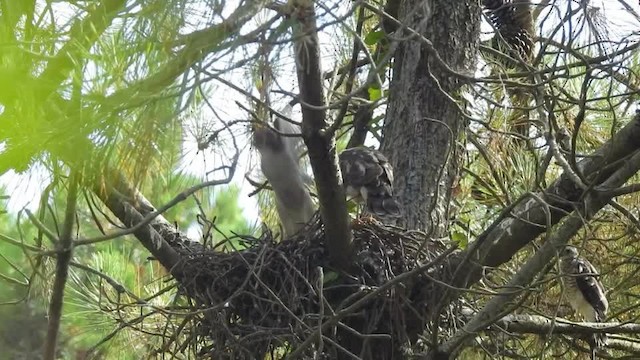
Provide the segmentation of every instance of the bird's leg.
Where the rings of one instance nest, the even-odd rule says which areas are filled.
[[[362,204],[363,205],[359,205],[359,215],[358,217],[361,222],[366,223],[371,223],[376,221],[376,219],[373,214],[367,211],[366,209],[366,205]]]
[[[347,199],[348,204],[356,204],[354,217],[351,220],[353,225],[354,224],[360,223],[362,224],[366,223],[371,222],[373,218],[371,214],[369,214],[366,210],[366,205],[356,202],[351,199]]]

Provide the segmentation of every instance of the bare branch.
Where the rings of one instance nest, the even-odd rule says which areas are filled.
[[[171,271],[180,260],[181,258],[179,254],[158,232],[152,225],[146,225],[140,226],[139,224],[152,221],[158,227],[166,228],[170,226],[161,216],[149,216],[145,220],[145,216],[154,209],[147,200],[127,182],[125,178],[120,174],[115,172],[108,184],[98,185],[94,185],[94,191],[102,201],[126,227],[136,229],[133,233],[136,237],[150,253],[154,255],[167,270]]]
[[[520,296],[526,296],[530,292],[526,290],[520,292],[513,290],[525,289],[557,253],[557,249],[563,246],[584,226],[585,222],[592,218],[598,211],[608,203],[610,199],[595,192],[590,192],[585,195],[582,206],[575,211],[554,231],[550,235],[544,244],[520,269],[511,279],[501,292],[495,296],[459,331],[430,355],[437,359],[444,354],[450,356],[460,351],[461,346],[475,334],[512,310],[507,304]],[[640,170],[640,152],[636,151],[631,158],[623,162],[618,168],[602,185],[609,187],[617,187],[623,184]],[[516,236],[524,236],[522,232]],[[636,127],[638,123],[632,122]]]
[[[46,341],[44,346],[43,359],[48,360],[53,360],[57,358],[56,353],[56,349],[63,304],[64,290],[68,275],[68,269],[72,254],[73,246],[72,233],[75,222],[78,184],[78,173],[74,170],[70,177],[70,183],[65,214],[65,221],[59,241],[57,242],[58,254],[56,261],[56,269],[55,276],[48,314],[48,325]]]
[[[167,203],[159,208],[154,210],[154,208],[149,201],[144,198],[138,191],[125,185],[126,181],[121,174],[114,175],[122,180],[122,186],[126,186],[131,194],[135,195],[129,199],[134,199],[134,202],[145,206],[147,211],[139,211],[142,218],[133,225],[123,230],[91,238],[76,240],[76,246],[83,245],[87,245],[109,240],[133,233],[150,223],[159,223],[170,224],[160,215],[162,214],[198,191],[204,188],[219,185],[226,184],[230,182],[236,169],[237,155],[232,165],[228,166],[232,170],[229,175],[223,179],[213,180],[201,183],[184,190]],[[96,190],[100,192],[104,190]]]
[[[538,315],[508,315],[495,322],[491,327],[497,327],[501,331],[507,331],[517,333],[542,334],[543,335],[554,333],[559,334],[589,334],[596,333],[619,334],[640,334],[640,324],[634,323],[626,323],[612,322],[600,323],[574,322],[559,318],[553,319]]]
[[[294,359],[301,355],[308,346],[322,335],[323,331],[327,331],[332,326],[336,325],[344,317],[352,314],[380,294],[411,279],[420,274],[424,273],[431,268],[445,260],[456,248],[451,247],[440,254],[434,259],[423,265],[419,266],[412,270],[401,274],[390,280],[356,301],[352,304],[337,312],[330,318],[321,325],[317,327],[317,330],[290,354],[289,358]]]
[[[527,194],[515,202],[513,208],[506,209],[501,216],[480,235],[470,247],[460,254],[458,260],[451,263],[457,269],[452,282],[453,286],[466,287],[479,280],[485,267],[496,267],[509,261],[514,254],[552,226],[556,224],[575,208],[588,209],[587,204],[579,202],[585,193],[571,179],[568,175],[563,175],[539,195],[548,204],[545,206]],[[636,152],[640,145],[640,113],[598,150],[578,163],[578,167],[585,178],[592,184],[601,188],[611,189],[619,187],[624,182],[612,187],[605,187],[603,181],[609,177],[623,165],[623,160]],[[551,223],[547,223],[546,207],[551,209]]]
[[[298,20],[294,38],[297,74],[303,115],[302,128],[303,139],[307,147],[311,165],[314,175],[320,201],[320,212],[325,228],[327,249],[331,259],[337,266],[347,267],[352,254],[352,236],[349,225],[345,194],[337,162],[335,141],[334,137],[324,135],[327,129],[325,103],[323,89],[319,47],[314,7],[313,2],[307,1],[298,1],[296,12]]]

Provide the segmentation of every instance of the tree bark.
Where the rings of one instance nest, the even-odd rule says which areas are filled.
[[[350,266],[353,254],[352,237],[346,204],[346,200],[338,165],[334,133],[330,131],[326,119],[325,101],[322,84],[322,74],[320,62],[320,53],[316,22],[316,16],[312,2],[299,1],[295,4],[300,7],[298,15],[298,23],[294,33],[294,42],[296,57],[296,70],[298,81],[302,111],[302,137],[308,149],[308,153],[319,197],[319,209],[325,228],[327,250],[332,261],[337,266],[344,269]]]
[[[407,228],[426,230],[435,237],[441,237],[447,234],[450,195],[459,167],[459,157],[463,149],[459,141],[465,126],[465,121],[456,100],[463,84],[448,72],[444,71],[435,59],[436,53],[453,70],[460,73],[471,73],[475,67],[478,44],[480,12],[479,4],[474,1],[456,1],[436,0],[430,1],[408,0],[401,5],[399,17],[403,24],[417,31],[431,41],[432,46],[414,36],[399,43],[395,54],[389,101],[384,128],[383,152],[389,157],[395,172],[394,192],[404,209],[404,215],[399,224]],[[407,36],[409,32],[402,26],[393,37]]]

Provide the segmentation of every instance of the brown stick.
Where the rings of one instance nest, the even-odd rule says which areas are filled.
[[[314,175],[320,201],[320,212],[325,228],[327,250],[331,260],[336,266],[344,268],[349,265],[352,253],[352,235],[349,226],[345,195],[338,167],[334,134],[325,134],[327,129],[325,105],[322,80],[316,22],[313,2],[307,1],[299,1],[295,3],[298,22],[294,36],[294,42],[296,57],[296,64],[303,118],[302,125],[302,131],[303,139],[307,147],[311,165]]]
[[[68,270],[73,248],[72,233],[76,215],[76,206],[78,182],[78,174],[75,170],[71,175],[65,215],[65,220],[60,238],[57,243],[58,254],[56,260],[56,267],[55,278],[48,313],[49,319],[46,339],[44,347],[43,360],[52,360],[56,359],[56,348],[62,311],[64,294],[64,290],[68,276]]]

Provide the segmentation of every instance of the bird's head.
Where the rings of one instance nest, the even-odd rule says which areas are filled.
[[[564,259],[569,260],[577,258],[579,253],[576,247],[571,245],[568,245],[564,247],[560,253],[560,255],[561,259],[566,260]]]

